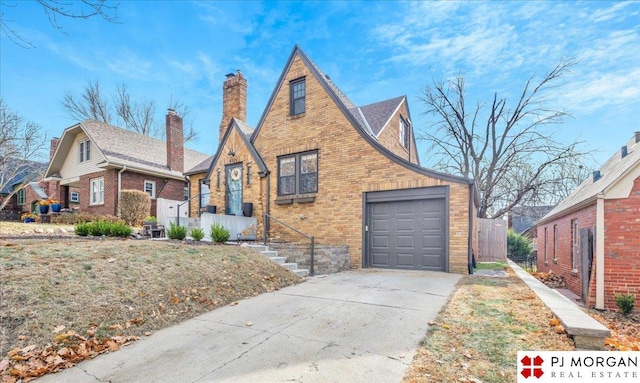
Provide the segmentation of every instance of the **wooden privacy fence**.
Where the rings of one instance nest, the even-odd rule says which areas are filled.
[[[478,254],[476,254],[476,262],[484,262],[507,261],[507,221],[499,219],[478,219]]]

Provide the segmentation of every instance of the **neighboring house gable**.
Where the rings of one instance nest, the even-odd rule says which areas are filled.
[[[594,305],[598,308],[615,309],[615,295],[633,293],[640,299],[640,254],[637,250],[640,246],[640,222],[637,218],[640,214],[640,131],[621,150],[613,156],[597,171],[580,185],[566,198],[538,222],[538,268],[543,271],[550,271],[565,276],[568,287],[590,306]]]
[[[183,148],[182,127],[182,119],[171,109],[167,116],[167,142],[93,120],[84,121],[65,130],[61,138],[56,143],[49,166],[45,174],[46,180],[57,182],[61,199],[66,208],[72,201],[72,193],[79,193],[79,209],[98,213],[116,215],[119,191],[125,189],[146,190],[152,197],[152,214],[155,215],[155,198],[164,198],[174,200],[184,200],[186,184],[183,171],[193,167],[207,158],[205,154]]]

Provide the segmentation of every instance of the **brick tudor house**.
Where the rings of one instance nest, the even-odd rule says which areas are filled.
[[[468,274],[477,237],[474,225],[479,197],[473,180],[436,172],[420,166],[406,97],[399,97],[360,107],[354,105],[299,47],[295,46],[278,80],[255,130],[245,123],[247,82],[240,72],[228,75],[223,85],[223,115],[220,128],[220,141],[217,153],[186,173],[190,180],[191,196],[201,195],[200,202],[191,204],[190,215],[197,218],[208,205],[214,205],[218,214],[246,215],[246,203],[252,203],[252,216],[257,217],[260,234],[265,213],[304,233],[315,237],[316,243],[344,250],[331,256],[345,258],[340,267],[334,269],[369,267],[433,270]],[[273,248],[277,242],[292,242],[304,239],[270,218],[267,235]]]
[[[190,169],[207,158],[206,154],[184,148],[182,118],[174,111],[170,109],[166,117],[166,142],[144,135],[93,120],[87,120],[67,128],[59,139],[55,138],[51,143],[51,156],[49,165],[45,173],[45,180],[53,184],[53,198],[59,199],[65,208],[77,208],[82,211],[100,214],[117,215],[119,191],[127,189],[142,190],[148,192],[152,197],[151,215],[156,215],[156,198],[180,201],[188,199],[188,184],[184,174],[184,169]]]
[[[564,276],[569,289],[578,295],[587,306],[594,306],[599,309],[616,309],[615,294],[635,294],[636,301],[640,301],[640,132],[636,132],[631,140],[588,179],[586,180],[537,223],[538,237],[538,270]]]

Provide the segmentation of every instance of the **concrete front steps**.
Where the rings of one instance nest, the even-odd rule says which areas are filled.
[[[273,261],[282,266],[290,270],[297,275],[305,278],[308,274],[308,269],[298,269],[297,263],[286,263],[286,257],[280,257],[276,251],[269,251],[268,246],[262,245],[249,244],[247,245],[243,244],[242,246],[250,247],[259,251]]]

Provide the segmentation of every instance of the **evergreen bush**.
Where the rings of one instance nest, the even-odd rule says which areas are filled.
[[[210,231],[211,237],[212,240],[217,243],[223,243],[229,240],[230,236],[230,232],[223,225],[218,223],[214,223],[211,227]]]

